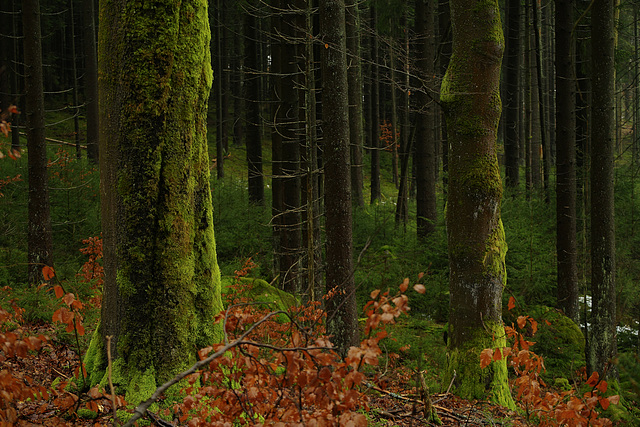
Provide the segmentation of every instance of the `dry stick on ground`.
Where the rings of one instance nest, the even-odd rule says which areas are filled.
[[[235,347],[243,345],[249,345],[273,348],[279,351],[295,351],[321,349],[331,349],[327,347],[286,348],[279,348],[267,345],[243,340],[249,335],[260,325],[272,317],[281,314],[289,315],[284,311],[277,311],[268,314],[253,325],[235,341],[227,344],[213,354],[202,360],[196,363],[189,369],[178,374],[172,379],[159,386],[149,399],[137,406],[132,417],[127,422],[124,427],[132,426],[135,421],[143,416],[148,408],[170,387],[190,375],[204,367],[217,358],[223,355],[229,350]]]

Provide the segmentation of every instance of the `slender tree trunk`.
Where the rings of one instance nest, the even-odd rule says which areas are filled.
[[[506,62],[506,83],[505,88],[506,98],[504,103],[505,107],[505,116],[504,120],[505,132],[504,148],[505,154],[505,182],[507,187],[518,188],[519,184],[519,172],[520,168],[519,149],[519,132],[518,127],[520,110],[519,97],[519,76],[520,72],[519,68],[520,60],[520,0],[507,0],[507,38],[506,43],[507,47]]]
[[[303,178],[302,203],[304,210],[303,227],[303,246],[306,250],[306,281],[302,283],[307,285],[306,293],[310,300],[317,301],[324,295],[323,277],[321,217],[320,174],[318,163],[318,138],[316,114],[316,81],[314,43],[312,37],[305,37],[306,42],[304,46],[304,108],[300,112],[301,121],[305,123],[305,145],[304,155],[305,173]],[[306,34],[314,34],[313,27],[313,0],[298,0],[301,9],[304,9],[305,13],[301,23],[306,29]]]
[[[327,300],[328,330],[341,353],[345,354],[350,346],[357,345],[359,339],[352,259],[352,227],[349,142],[349,121],[345,21],[345,6],[343,0],[325,0],[320,3],[322,41],[327,47],[323,52],[322,62],[323,72],[323,113],[325,152],[325,184],[327,272],[326,277],[326,289],[334,295]]]
[[[500,212],[502,195],[502,184],[497,157],[497,130],[501,111],[500,92],[500,73],[504,42],[497,0],[478,3],[473,0],[450,0],[453,31],[453,55],[441,87],[441,101],[445,110],[450,144],[447,222],[450,274],[449,354],[447,372],[450,379],[456,371],[455,381],[456,393],[466,398],[483,398],[488,390],[493,401],[511,408],[515,407],[509,389],[506,360],[497,361],[482,370],[479,363],[480,351],[485,348],[500,348],[506,345],[505,334],[501,316],[502,294],[506,281],[505,257],[507,248]]]
[[[28,156],[29,194],[28,203],[28,279],[31,284],[39,283],[42,279],[42,267],[53,265],[52,248],[52,237],[48,183],[47,158],[45,135],[43,79],[40,16],[40,7],[39,0],[24,0],[22,5],[23,19],[25,82],[25,95],[26,105],[25,109]]]
[[[99,124],[98,101],[98,84],[96,44],[96,34],[94,4],[94,0],[83,0],[83,38],[84,42],[83,47],[85,58],[85,68],[84,73],[85,77],[84,90],[86,109],[86,134],[87,156],[92,163],[97,163],[99,158]]]
[[[106,378],[106,336],[112,336],[113,374],[108,378],[126,391],[128,403],[135,405],[150,396],[145,394],[195,362],[197,350],[222,339],[222,329],[212,323],[212,319],[222,308],[219,271],[215,247],[207,138],[207,103],[213,79],[209,46],[210,34],[206,0],[178,0],[165,2],[163,8],[150,9],[135,0],[105,0],[100,2],[99,60],[100,72],[100,154],[102,218],[105,278],[101,323],[85,357],[85,365],[92,385]]]
[[[364,207],[363,191],[364,187],[363,174],[363,153],[364,137],[362,76],[360,54],[360,30],[358,5],[356,0],[346,0],[346,22],[348,57],[349,105],[351,151],[351,174],[352,196],[355,206]]]
[[[270,45],[270,52],[271,59],[270,70],[271,72],[269,82],[270,86],[271,122],[273,125],[271,129],[271,138],[272,146],[271,150],[272,164],[271,182],[272,188],[272,215],[274,259],[274,270],[275,276],[281,272],[280,263],[281,258],[278,254],[282,252],[281,246],[281,240],[284,206],[284,197],[282,173],[282,136],[278,126],[278,112],[280,108],[279,100],[281,96],[281,58],[283,54],[283,47],[281,38],[275,38]],[[281,30],[281,16],[276,14],[271,17],[271,34],[279,34]],[[276,7],[280,7],[280,2],[275,2]]]
[[[451,57],[452,41],[452,34],[450,14],[449,0],[438,0],[438,17],[439,39],[438,55],[439,65],[439,75],[442,78],[446,72]],[[449,147],[448,140],[448,134],[446,126],[446,121],[444,117],[444,113],[439,104],[438,109],[440,116],[441,132],[442,164],[443,201],[446,207],[448,183],[448,151]]]
[[[17,40],[13,40],[13,48],[12,57],[15,64],[16,70],[13,74],[12,85],[13,93],[16,94],[22,93],[20,90],[20,83],[24,81],[19,76],[21,68],[19,58],[21,58],[20,52],[20,44]],[[18,35],[19,34],[18,25],[20,15],[19,12],[19,6],[15,0],[12,0],[12,17],[11,22],[13,34]],[[11,147],[15,150],[21,150],[21,145],[19,132],[11,132]],[[12,126],[17,129],[21,122],[20,115],[13,115],[12,120]],[[20,105],[20,100],[17,98],[13,101],[15,105]]]
[[[224,107],[223,102],[223,53],[222,49],[223,45],[222,40],[223,35],[222,10],[222,4],[223,0],[216,0],[214,9],[215,19],[213,20],[215,28],[215,40],[216,46],[214,55],[212,55],[215,60],[215,72],[214,72],[216,103],[216,164],[217,178],[220,179],[224,177],[224,137],[226,136],[225,125],[223,114]]]
[[[280,245],[280,278],[283,289],[288,292],[295,293],[300,290],[300,280],[299,275],[302,238],[302,230],[300,210],[301,206],[300,155],[301,136],[304,135],[299,122],[300,95],[298,89],[300,82],[298,62],[300,49],[304,46],[299,43],[300,37],[297,15],[304,13],[296,8],[295,13],[290,12],[283,16],[280,35],[283,39],[286,54],[282,54],[280,58],[281,63],[280,68],[281,77],[280,102],[276,124],[282,137],[282,167],[281,172],[283,184],[283,213]]]
[[[258,39],[256,9],[250,8],[244,15],[245,55],[244,102],[247,107],[246,116],[246,147],[248,170],[248,194],[250,202],[260,205],[264,204],[263,160],[262,155],[262,139],[260,123],[260,102],[259,81],[260,75],[258,67],[258,51],[257,47]]]
[[[370,48],[371,54],[371,91],[371,119],[369,124],[371,159],[371,186],[370,203],[372,204],[381,198],[380,177],[380,89],[379,76],[378,53],[379,47],[377,29],[377,15],[375,7],[370,5],[371,44]]]
[[[617,355],[616,332],[615,246],[614,213],[614,181],[615,117],[614,106],[615,94],[614,71],[614,42],[615,34],[613,1],[595,0],[592,5],[591,25],[592,57],[592,110],[591,195],[591,264],[592,268],[591,283],[592,302],[589,371],[598,371],[601,376],[618,377],[614,359]]]
[[[397,227],[401,222],[406,229],[409,217],[408,214],[408,191],[409,169],[410,156],[412,148],[412,140],[411,136],[412,130],[410,119],[411,112],[409,95],[410,87],[410,82],[409,61],[405,61],[403,68],[404,89],[402,90],[400,115],[402,124],[401,137],[400,162],[400,177],[397,201],[395,215],[395,223]],[[405,31],[404,43],[405,49],[405,57],[409,59],[409,31]],[[403,27],[408,28],[408,11],[403,14]]]
[[[556,178],[557,184],[556,210],[557,220],[557,291],[558,305],[567,316],[579,324],[577,264],[576,208],[575,127],[575,72],[573,56],[572,39],[574,0],[557,0],[556,5],[556,72],[557,106],[556,110],[557,170]]]
[[[418,92],[417,98],[420,109],[417,114],[416,139],[415,144],[417,221],[417,235],[419,239],[424,239],[435,230],[435,225],[437,218],[436,184],[436,142],[434,130],[435,126],[435,111],[432,93],[434,93],[434,81],[432,77],[435,73],[434,61],[433,36],[434,25],[432,0],[417,0],[416,5],[416,33],[420,39],[418,46],[418,67],[423,77],[422,82],[422,87]]]
[[[81,139],[79,121],[79,85],[77,69],[77,60],[75,37],[75,16],[73,4],[73,0],[69,0],[69,5],[71,41],[71,48],[72,80],[72,89],[74,108],[75,110],[73,118],[74,124],[74,137],[76,149],[76,158],[81,159]]]
[[[535,51],[534,49],[536,79],[537,81],[537,102],[534,108],[537,107],[539,123],[539,133],[541,145],[541,153],[540,157],[542,161],[544,198],[547,203],[550,199],[550,193],[549,180],[551,165],[551,160],[546,115],[544,89],[544,81],[542,70],[542,53],[540,25],[539,26],[540,16],[540,11],[537,1],[532,1],[532,7]]]
[[[530,40],[531,32],[530,22],[529,18],[530,14],[529,0],[527,0],[524,12],[524,38],[523,42],[524,50],[524,65],[523,69],[524,79],[524,84],[523,88],[524,96],[524,119],[523,123],[524,131],[525,161],[525,183],[527,199],[530,199],[533,188],[538,184],[534,182],[534,171],[533,150],[534,148],[532,130],[533,130],[532,103],[532,94],[533,90],[531,74],[531,44]]]

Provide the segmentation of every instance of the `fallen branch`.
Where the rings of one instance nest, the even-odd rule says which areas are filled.
[[[78,144],[56,139],[45,137],[45,141],[52,142],[58,144],[76,147],[78,147],[78,146],[82,149],[87,149],[87,145],[78,145]],[[19,135],[24,136],[26,136],[26,132],[19,132]]]
[[[269,345],[243,340],[248,336],[260,325],[272,317],[281,314],[288,314],[283,311],[276,311],[268,314],[253,325],[237,339],[232,342],[225,345],[220,349],[206,358],[196,363],[188,369],[178,374],[173,378],[157,388],[151,397],[137,406],[132,417],[127,422],[124,427],[132,426],[135,421],[144,416],[147,410],[166,390],[186,377],[198,371],[231,349],[238,346],[247,345],[262,347],[266,347],[280,351],[300,351],[320,349],[330,349],[326,347],[283,348],[276,347]]]

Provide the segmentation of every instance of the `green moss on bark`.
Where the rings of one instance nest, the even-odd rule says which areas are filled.
[[[92,341],[86,360],[91,369],[91,382],[103,381],[106,364],[104,345],[106,335],[114,335],[113,359],[116,382],[131,397],[126,399],[132,404],[153,388],[195,362],[197,350],[222,339],[221,327],[213,324],[213,318],[222,308],[219,270],[216,257],[206,133],[207,103],[212,80],[210,58],[207,2],[203,0],[162,0],[151,2],[120,0],[105,0],[101,5],[101,20],[110,24],[109,31],[100,31],[101,115],[105,118],[101,126],[101,149],[110,160],[101,164],[105,204],[110,203],[103,211],[106,280],[102,327]]]
[[[479,356],[481,351],[487,348],[502,348],[506,347],[504,328],[502,324],[491,322],[485,322],[486,329],[478,329],[464,345],[451,349],[448,354],[447,373],[447,378],[453,378],[455,372],[454,393],[462,397],[470,399],[488,399],[495,403],[511,409],[515,409],[515,404],[511,395],[508,382],[508,373],[506,359],[494,362],[484,369],[481,368]]]

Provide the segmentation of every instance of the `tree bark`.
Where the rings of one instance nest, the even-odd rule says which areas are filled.
[[[222,330],[211,321],[221,310],[220,273],[216,259],[207,139],[207,103],[213,78],[209,46],[210,35],[206,0],[167,0],[153,9],[133,0],[105,0],[100,3],[99,59],[100,73],[100,161],[105,280],[101,323],[85,357],[85,363],[92,385],[103,379],[107,362],[105,348],[106,336],[113,336],[113,383],[126,391],[128,403],[135,405],[149,396],[144,394],[195,362],[197,350],[222,339]]]
[[[99,159],[99,123],[98,100],[98,88],[97,63],[95,25],[94,0],[83,0],[83,25],[84,29],[83,36],[83,48],[85,56],[85,74],[84,91],[86,107],[86,134],[87,156],[92,163],[97,163]]]
[[[497,158],[497,129],[501,111],[500,90],[500,73],[504,42],[497,0],[478,3],[473,0],[450,0],[453,31],[453,55],[441,87],[441,101],[445,110],[450,144],[447,222],[450,274],[449,357],[447,371],[450,379],[456,371],[455,392],[464,398],[483,398],[489,390],[493,401],[511,408],[515,407],[510,394],[506,360],[497,361],[482,371],[479,364],[479,356],[482,349],[506,346],[505,334],[501,316],[503,288],[506,284],[505,258],[507,247],[500,213],[502,193],[502,185]]]
[[[378,50],[377,17],[376,8],[372,4],[370,7],[370,20],[371,30],[370,41],[371,79],[370,88],[371,98],[370,96],[371,119],[369,125],[371,162],[370,175],[371,173],[370,203],[372,204],[381,198],[380,167],[380,88],[379,77]]]
[[[592,5],[591,15],[592,101],[592,124],[591,129],[592,141],[591,164],[591,263],[592,267],[591,280],[592,307],[591,316],[591,336],[589,342],[589,371],[597,371],[602,376],[617,377],[617,371],[614,360],[617,354],[616,333],[615,246],[614,213],[614,152],[615,122],[614,107],[615,97],[614,68],[614,40],[615,34],[613,2],[608,0],[595,0]]]
[[[506,43],[507,47],[506,62],[506,83],[505,87],[506,97],[504,104],[506,110],[504,119],[505,131],[504,149],[505,153],[505,183],[507,187],[518,188],[519,184],[519,171],[520,167],[519,160],[519,133],[518,126],[520,109],[518,91],[519,93],[520,53],[520,0],[507,0],[507,38]]]
[[[327,264],[326,275],[326,291],[331,295],[326,304],[328,329],[334,343],[342,354],[346,354],[350,346],[357,345],[359,341],[352,256],[352,225],[349,141],[349,120],[345,20],[345,0],[322,0],[320,4],[321,36],[325,47],[322,58],[323,94],[323,113],[325,177],[326,237]]]
[[[260,101],[257,42],[258,38],[256,13],[255,9],[249,9],[244,15],[245,69],[244,85],[246,112],[246,146],[248,170],[248,193],[250,202],[260,205],[264,204],[264,191],[262,153],[262,144],[260,126]]]
[[[416,166],[417,235],[419,239],[424,239],[435,230],[435,225],[437,218],[436,183],[436,142],[434,130],[435,126],[435,115],[433,98],[432,94],[435,93],[433,76],[435,72],[433,41],[434,23],[432,0],[417,0],[416,5],[416,33],[420,40],[418,47],[418,67],[422,76],[421,87],[418,91],[417,100],[420,109],[417,113],[415,162]]]
[[[361,65],[359,12],[358,3],[354,0],[347,0],[346,5],[346,22],[348,57],[349,106],[351,153],[351,176],[352,196],[355,206],[364,207],[363,156],[364,137],[362,76]]]
[[[574,0],[557,0],[556,5],[556,73],[557,103],[556,114],[557,168],[556,180],[557,184],[556,199],[557,231],[557,293],[558,305],[567,316],[579,324],[577,264],[576,209],[576,191],[575,96],[575,74],[571,33],[573,28],[573,18]]]
[[[300,267],[302,236],[302,228],[300,211],[301,205],[300,154],[301,137],[305,134],[299,120],[300,98],[299,88],[300,78],[298,65],[300,49],[304,47],[299,41],[303,33],[299,26],[298,18],[303,12],[294,5],[283,2],[283,9],[289,8],[289,12],[283,15],[281,19],[281,31],[278,36],[283,38],[284,51],[280,58],[280,103],[276,125],[282,138],[282,154],[281,171],[283,190],[283,209],[282,226],[280,236],[280,267],[279,271],[282,288],[287,292],[296,293],[300,290]]]
[[[41,33],[40,22],[40,7],[39,0],[24,0],[22,5],[23,19],[24,49],[25,81],[25,106],[28,159],[29,188],[28,193],[28,279],[31,284],[39,283],[43,278],[41,273],[43,266],[53,266],[52,247],[52,235],[48,186],[47,158],[45,136],[44,104]]]

